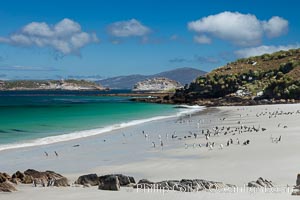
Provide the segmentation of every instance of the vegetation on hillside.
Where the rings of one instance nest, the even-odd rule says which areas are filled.
[[[183,92],[193,98],[215,98],[227,96],[239,96],[245,98],[257,98],[255,99],[264,98],[269,99],[273,98],[278,99],[300,99],[300,49],[293,49],[288,51],[281,51],[271,54],[263,54],[265,55],[240,59],[234,62],[229,63],[225,66],[216,69],[209,73],[203,77],[199,77],[183,91],[178,91],[179,93]]]

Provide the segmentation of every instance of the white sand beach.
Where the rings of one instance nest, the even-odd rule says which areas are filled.
[[[57,172],[67,177],[72,184],[80,175],[91,173],[102,175],[117,173],[133,176],[136,181],[145,178],[153,181],[189,179],[203,179],[233,184],[241,188],[249,182],[254,181],[261,177],[272,181],[275,186],[283,190],[291,188],[295,185],[297,175],[300,171],[300,161],[298,153],[300,149],[300,104],[283,104],[281,105],[268,105],[241,107],[226,107],[208,108],[201,112],[180,118],[172,118],[154,121],[85,138],[41,146],[6,150],[0,151],[0,171],[12,174],[18,170],[23,171],[30,168],[41,171],[50,170]],[[291,191],[263,192],[254,193],[250,192],[220,193],[204,192],[186,193],[171,191],[165,193],[155,192],[142,192],[132,188],[123,188],[118,192],[100,190],[96,187],[85,188],[72,186],[66,188],[44,187],[34,187],[30,185],[17,185],[18,192],[6,194],[0,194],[0,200],[42,199],[125,199],[240,199],[292,199]],[[207,140],[202,132],[208,129],[212,131],[220,130],[224,127],[218,136],[213,134]],[[230,132],[240,126],[254,128],[260,131]],[[210,150],[206,145],[207,141],[216,145]],[[250,140],[249,145],[242,145],[245,140]],[[231,138],[234,143],[226,144]],[[163,147],[160,146],[160,138],[163,143]],[[45,150],[50,156],[44,155]],[[277,111],[278,115],[271,115]],[[193,137],[195,132],[198,138]],[[172,135],[178,136],[172,139]],[[230,128],[224,136],[228,127]],[[154,148],[152,142],[156,143]],[[237,139],[241,142],[238,145]],[[58,153],[57,157],[54,151]]]

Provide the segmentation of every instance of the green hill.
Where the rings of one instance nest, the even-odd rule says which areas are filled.
[[[214,70],[204,76],[199,77],[186,88],[177,91],[172,98],[175,102],[192,102],[201,99],[231,98],[252,100],[271,99],[300,99],[300,49],[292,49],[288,51],[281,51],[271,54],[265,54],[261,56],[251,57],[237,60]]]

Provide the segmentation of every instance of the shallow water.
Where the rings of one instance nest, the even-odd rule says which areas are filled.
[[[72,93],[52,92],[51,95],[39,94],[25,91],[21,92],[0,93],[0,144],[4,144],[20,142],[41,138],[94,129],[100,129],[112,125],[117,126],[118,124],[127,123],[134,120],[138,120],[174,114],[178,111],[171,105],[165,105],[131,102],[129,98],[123,97],[84,96]]]

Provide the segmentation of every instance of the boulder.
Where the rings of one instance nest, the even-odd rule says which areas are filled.
[[[116,191],[120,190],[120,183],[118,177],[114,175],[108,175],[100,177],[99,176],[99,181],[100,181],[98,189],[103,190],[111,190]]]
[[[119,180],[120,184],[120,186],[131,186],[129,185],[134,184],[136,183],[134,178],[132,177],[120,174],[115,174],[115,176],[117,176]]]
[[[15,172],[12,176],[12,179],[19,179],[21,183],[25,178],[25,174],[19,171]]]
[[[46,170],[48,171],[45,171],[46,174],[48,178],[51,178],[57,180],[55,179],[59,179],[65,177],[60,174],[56,173],[57,172]]]
[[[67,186],[69,184],[63,183],[66,179],[67,180],[64,176],[53,171],[49,171],[41,172],[33,169],[29,169],[24,172],[24,177],[22,177],[21,182],[25,184],[32,184],[30,183],[40,184],[43,186],[52,186],[56,180],[60,180],[57,183],[58,187],[61,183],[62,184],[61,186],[65,185]],[[16,173],[16,177],[19,174],[21,173]]]
[[[63,177],[63,176],[53,171],[47,171],[43,172],[37,171],[33,169],[29,169],[24,172],[25,175],[31,176],[35,179],[42,179],[47,180],[51,178],[54,179],[58,179]]]
[[[248,183],[248,187],[260,188],[261,186],[254,181],[252,181]]]
[[[86,174],[88,175],[83,175],[79,177],[75,183],[77,184],[84,185],[88,185],[88,184],[92,186],[100,185],[99,184],[99,179],[97,175],[98,174]]]
[[[134,177],[132,177],[120,174],[111,174],[109,175],[100,176],[99,178],[99,182],[103,181],[101,180],[107,178],[109,176],[116,176],[118,179],[121,187],[122,186],[132,186],[136,183]]]
[[[272,182],[266,179],[264,179],[261,177],[256,181],[252,181],[248,183],[248,187],[254,187],[258,188],[261,187],[266,188],[270,188],[274,187]]]
[[[6,181],[0,183],[0,192],[10,192],[17,191],[15,187],[12,185],[14,184],[12,184],[6,180]]]
[[[4,172],[5,173],[0,173],[1,175],[2,176],[6,178],[8,180],[12,179],[10,178],[12,177],[8,174]]]
[[[210,181],[199,179],[183,179],[179,181],[180,180],[170,180],[158,182],[155,183],[150,181],[146,179],[141,179],[135,187],[134,185],[135,188],[146,189],[151,188],[169,190],[174,190],[183,192],[202,191],[200,190],[218,189],[236,187],[235,185],[226,184],[219,182]]]
[[[155,183],[150,181],[147,179],[142,179],[133,187],[136,188],[143,188],[148,189],[146,188],[151,188]]]
[[[54,180],[53,186],[60,187],[65,187],[70,186],[68,183],[68,181],[66,177],[64,177]]]
[[[0,183],[2,183],[6,181],[7,179],[7,178],[4,173],[0,173]]]
[[[14,183],[17,184],[20,182],[24,184],[29,184],[33,183],[33,179],[32,176],[27,175],[19,171],[15,172],[12,176],[10,180]]]

